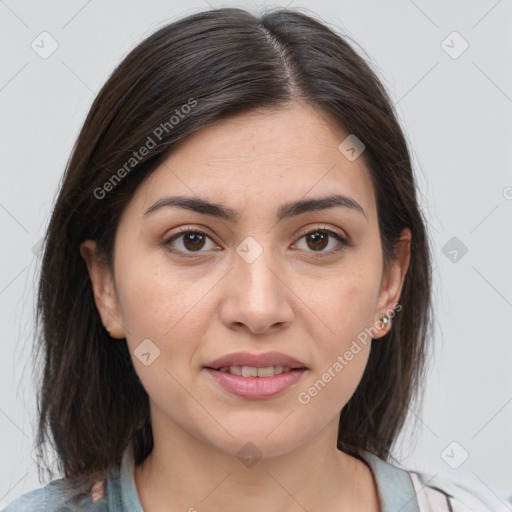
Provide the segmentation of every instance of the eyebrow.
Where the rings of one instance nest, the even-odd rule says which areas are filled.
[[[198,197],[176,196],[165,196],[158,200],[143,213],[144,218],[165,207],[176,207],[194,211],[200,214],[216,217],[235,223],[237,223],[241,217],[241,212],[224,205],[217,203],[213,203],[209,201]],[[367,215],[361,205],[351,198],[345,195],[338,194],[328,195],[330,196],[301,200],[282,204],[278,209],[276,216],[278,221],[300,215],[307,212],[318,211],[339,207],[348,209],[359,212],[368,220]]]

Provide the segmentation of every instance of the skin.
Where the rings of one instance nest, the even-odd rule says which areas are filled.
[[[372,345],[368,343],[306,406],[298,401],[297,394],[308,389],[345,352],[363,329],[378,325],[374,338],[381,338],[392,325],[382,326],[378,319],[397,304],[409,263],[411,232],[406,228],[397,247],[397,258],[384,276],[375,197],[364,155],[350,162],[337,148],[347,135],[324,114],[298,102],[283,109],[239,114],[200,131],[178,145],[170,156],[142,183],[121,217],[116,237],[113,273],[95,253],[95,241],[87,240],[80,247],[89,270],[97,308],[112,337],[127,340],[136,372],[150,398],[154,451],[135,470],[135,481],[144,510],[154,512],[173,510],[229,511],[379,511],[379,501],[373,476],[365,463],[336,449],[339,413],[356,389],[364,371]],[[202,367],[214,359],[239,350],[259,353],[272,349],[293,356],[309,368],[296,385],[276,397],[259,400],[241,398],[224,391]],[[202,197],[241,211],[237,224],[180,208],[162,208],[143,219],[143,212],[166,194]],[[334,193],[347,194],[361,205],[367,216],[345,207],[307,213],[276,222],[276,211],[282,203]],[[181,226],[203,231],[210,237],[197,249],[185,235],[170,245],[192,256],[188,258],[169,252],[164,244]],[[352,246],[333,252],[340,245],[333,237],[318,249],[308,232],[327,228],[352,241]],[[133,354],[138,345],[148,337],[161,354],[147,367]],[[264,249],[261,255],[249,264],[235,250],[250,235]],[[236,454],[248,441],[257,447],[262,457],[252,468],[244,465]]]

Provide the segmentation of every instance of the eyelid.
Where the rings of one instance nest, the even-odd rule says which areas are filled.
[[[350,237],[344,231],[338,230],[339,229],[329,226],[331,225],[319,224],[312,227],[305,228],[304,231],[299,231],[298,239],[302,238],[303,236],[315,231],[316,230],[321,231],[325,231],[331,234],[333,234],[341,238],[346,240],[347,242],[351,242]]]

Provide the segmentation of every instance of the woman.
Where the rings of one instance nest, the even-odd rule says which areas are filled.
[[[220,9],[195,14],[164,27],[138,45],[119,65],[95,99],[72,153],[47,231],[38,296],[39,347],[44,358],[38,441],[41,457],[48,442],[55,447],[63,478],[16,499],[6,510],[212,511],[223,510],[354,510],[367,512],[466,510],[471,501],[482,506],[469,491],[436,486],[422,473],[407,472],[388,462],[410,405],[420,391],[431,328],[431,260],[424,219],[418,207],[408,148],[386,92],[373,71],[340,36],[313,18],[285,9],[258,17],[239,9]]]

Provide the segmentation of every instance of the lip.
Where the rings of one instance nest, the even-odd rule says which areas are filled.
[[[259,399],[270,398],[280,394],[294,385],[295,385],[306,371],[306,368],[297,368],[282,374],[269,377],[246,377],[235,375],[210,368],[205,368],[205,370],[224,390],[241,397],[249,399]]]
[[[292,357],[282,353],[273,351],[257,354],[252,354],[248,352],[238,352],[225,355],[205,365],[205,368],[216,370],[223,367],[230,366],[247,366],[260,368],[279,365],[284,367],[288,367],[292,369],[307,368],[305,364]],[[274,377],[268,377],[264,379],[271,379]],[[251,378],[242,377],[247,380]]]

